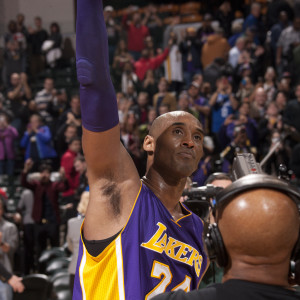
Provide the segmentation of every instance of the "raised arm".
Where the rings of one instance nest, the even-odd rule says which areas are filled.
[[[84,234],[87,239],[103,239],[113,235],[125,225],[139,188],[140,183],[137,171],[130,157],[120,142],[120,133],[116,98],[110,77],[106,28],[103,15],[103,7],[102,0],[78,0],[76,32],[76,51],[77,73],[80,84],[80,93],[83,133],[83,148],[88,167],[90,191],[90,200],[84,227]]]

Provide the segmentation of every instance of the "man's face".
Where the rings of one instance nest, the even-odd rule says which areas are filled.
[[[11,82],[12,86],[16,86],[19,85],[20,81],[20,77],[19,74],[15,73],[14,72],[11,76]]]
[[[39,18],[35,18],[35,26],[38,28],[40,28],[42,24],[41,19]]]
[[[199,93],[199,89],[196,87],[192,85],[191,85],[188,90],[188,94],[193,98],[196,98],[197,97]]]
[[[167,83],[165,81],[161,81],[158,86],[159,92],[166,92],[167,90]]]
[[[159,173],[164,173],[168,176],[174,175],[178,178],[183,178],[191,175],[197,168],[199,162],[203,154],[203,132],[202,127],[198,120],[191,115],[185,114],[174,118],[169,119],[166,129],[157,137],[155,145],[153,167],[157,169]]]
[[[38,116],[34,115],[33,115],[30,120],[30,124],[32,129],[34,130],[39,128],[41,124],[41,122]]]
[[[77,132],[77,131],[75,127],[70,127],[72,126],[68,127],[67,128],[65,132],[65,137],[67,142],[71,140],[72,138],[76,136]]]
[[[300,31],[300,18],[295,18],[294,23],[293,21],[293,26],[296,31]]]
[[[77,153],[79,153],[81,149],[81,142],[76,140],[75,140],[69,145],[69,149],[74,152]]]
[[[260,17],[261,9],[259,5],[253,5],[252,9],[251,10],[252,15],[257,18],[258,18]]]
[[[80,111],[80,100],[77,98],[72,98],[70,105],[72,110],[72,111],[76,112]]]
[[[148,100],[147,95],[143,94],[145,93],[140,93],[138,99],[138,104],[140,107],[144,107],[148,104]]]
[[[44,86],[44,87],[49,93],[53,88],[54,87],[53,80],[51,79],[45,79]]]
[[[267,99],[266,94],[262,88],[261,89],[259,88],[256,93],[255,98],[255,102],[259,105],[261,106],[265,104]]]
[[[45,170],[41,172],[40,173],[41,182],[46,183],[50,181],[50,175],[51,175],[49,171],[47,170]]]
[[[186,96],[181,96],[178,101],[178,106],[180,110],[187,110],[189,106],[189,104],[188,97]]]
[[[83,174],[86,170],[86,163],[79,160],[76,160],[74,163],[74,167],[76,171],[80,174]]]

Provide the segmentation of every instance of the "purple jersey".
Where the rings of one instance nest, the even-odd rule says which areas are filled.
[[[117,238],[96,258],[88,254],[81,240],[74,289],[73,299],[90,299],[91,295],[96,299],[117,299],[135,300],[140,299],[150,299],[160,293],[182,289],[186,291],[196,289],[207,268],[207,258],[202,241],[203,223],[200,218],[183,207],[186,214],[176,222],[163,204],[146,185],[142,184],[131,214],[126,225]],[[105,290],[102,289],[98,286],[104,286]],[[109,279],[105,278],[109,273]]]

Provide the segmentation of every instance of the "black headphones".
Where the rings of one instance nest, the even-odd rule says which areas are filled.
[[[290,197],[296,204],[300,215],[300,194],[298,190],[287,182],[265,174],[251,174],[242,177],[223,190],[218,193],[216,197],[216,210],[223,208],[233,199],[233,197],[245,191],[260,188],[268,188],[282,192]],[[217,263],[221,267],[226,267],[228,262],[228,257],[218,225],[216,224],[210,224],[208,228],[208,232],[205,239],[209,258]],[[299,236],[291,257],[290,277],[300,285],[300,231]]]

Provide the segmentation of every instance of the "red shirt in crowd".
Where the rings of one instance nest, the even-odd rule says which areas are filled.
[[[31,182],[27,182],[27,173],[21,172],[21,182],[22,186],[32,190],[34,194],[34,203],[33,207],[32,216],[33,220],[38,223],[41,222],[43,215],[43,197],[45,192],[51,204],[58,223],[60,222],[59,206],[58,201],[59,193],[65,191],[69,184],[65,181],[55,182],[51,182],[43,183],[39,181],[34,180]]]
[[[65,171],[65,175],[68,181],[69,187],[70,188],[61,195],[64,197],[66,197],[74,195],[75,191],[75,190],[79,185],[79,180],[80,174],[75,170],[74,165],[74,161],[78,153],[74,152],[69,149],[63,154],[63,155],[61,159],[61,167],[63,167]]]
[[[149,32],[148,28],[144,25],[139,25],[137,26],[132,23],[128,24],[127,21],[127,16],[124,16],[123,20],[123,24],[125,27],[127,31],[127,46],[129,51],[134,51],[138,52],[142,51],[145,47],[144,40],[149,34]]]
[[[147,70],[151,69],[153,70],[158,68],[164,61],[167,57],[169,53],[169,49],[167,48],[166,48],[163,53],[155,57],[151,58],[141,58],[137,61],[136,61],[134,65],[136,74],[141,81],[143,80],[146,74]]]

